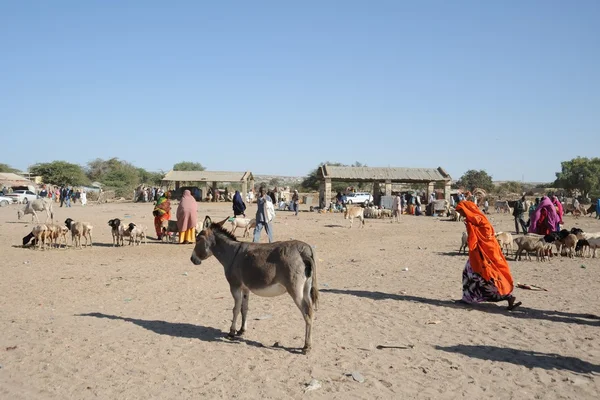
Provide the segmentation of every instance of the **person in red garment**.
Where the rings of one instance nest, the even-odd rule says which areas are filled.
[[[463,273],[463,293],[462,302],[472,304],[483,302],[493,302],[508,301],[508,310],[512,310],[519,306],[522,302],[516,302],[516,297],[512,294],[514,287],[513,277],[503,252],[495,237],[493,227],[477,205],[471,201],[464,200],[457,205],[456,210],[465,220],[468,236],[469,258],[466,263]]]

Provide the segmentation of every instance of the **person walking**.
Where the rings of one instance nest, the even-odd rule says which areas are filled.
[[[61,187],[60,192],[60,207],[63,207],[63,205],[66,199],[67,192],[67,188],[65,187]]]
[[[87,203],[87,195],[85,191],[86,190],[83,190],[80,195],[80,198],[82,206],[85,206]]]
[[[197,203],[191,194],[190,190],[185,189],[183,193],[182,198],[176,212],[179,235],[179,244],[191,244],[196,242],[195,238],[196,234],[195,229],[197,222]]]
[[[67,188],[66,190],[65,199],[65,206],[68,208],[72,207],[71,206],[72,189],[71,188]]]
[[[232,205],[234,216],[234,217],[241,216],[245,218],[245,214],[246,206],[242,199],[241,193],[237,190],[236,190],[232,200],[233,206]]]
[[[272,231],[272,226],[271,222],[273,215],[269,215],[270,213],[268,209],[270,203],[272,207],[272,203],[270,197],[266,195],[264,187],[260,187],[257,200],[256,225],[254,230],[253,241],[257,243],[260,242],[260,235],[263,228],[266,230],[268,237],[269,243],[273,242]]]
[[[402,199],[400,195],[398,193],[394,199],[392,207],[393,214],[392,223],[398,221],[396,222],[400,222],[400,215],[402,211]]]
[[[299,195],[297,190],[294,190],[294,193],[292,197],[293,211],[295,212],[295,216],[299,215],[298,214],[299,206]]]
[[[525,196],[518,200],[514,208],[513,213],[515,226],[516,234],[520,233],[519,227],[519,223],[524,234],[527,234],[527,226],[523,218],[524,214],[524,206]]]

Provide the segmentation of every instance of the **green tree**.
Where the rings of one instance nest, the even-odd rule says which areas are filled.
[[[48,163],[39,163],[32,166],[29,171],[33,175],[41,176],[44,183],[55,185],[67,185],[78,186],[87,184],[89,181],[82,167],[76,164],[69,163],[65,161],[55,161]]]
[[[467,190],[472,191],[476,188],[482,188],[488,192],[492,191],[494,187],[491,176],[487,174],[487,172],[483,170],[469,170],[458,180],[457,185],[458,187],[462,187]]]
[[[0,163],[0,173],[15,173],[19,172],[18,170],[13,168],[9,165],[8,164]]]
[[[173,167],[174,172],[175,171],[203,171],[206,169],[205,168],[201,163],[188,161],[184,161],[182,162],[176,163]]]
[[[556,173],[556,179],[554,186],[563,188],[569,190],[580,190],[585,198],[591,193],[596,193],[600,191],[600,158],[591,158],[578,157],[568,161],[561,162],[561,172]]]
[[[130,197],[133,191],[141,184],[154,185],[158,185],[163,177],[162,173],[154,173],[146,171],[145,169],[136,167],[130,163],[116,158],[112,158],[107,160],[100,159],[96,159],[88,163],[87,175],[91,180],[100,182],[104,184],[106,190],[114,190],[117,196],[126,197]]]

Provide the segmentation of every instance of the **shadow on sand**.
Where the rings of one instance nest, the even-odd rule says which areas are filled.
[[[146,320],[116,316],[96,312],[94,313],[77,314],[74,316],[85,317],[91,317],[104,319],[119,320],[129,322],[160,335],[193,339],[198,339],[205,342],[218,342],[231,344],[244,343],[253,347],[283,350],[296,354],[300,354],[303,349],[294,348],[290,348],[278,345],[272,347],[266,346],[261,343],[249,340],[242,337],[237,337],[233,339],[228,339],[225,333],[215,328],[183,323],[175,323],[159,320]]]
[[[497,314],[500,314],[520,319],[537,319],[565,323],[572,323],[591,326],[600,326],[600,317],[590,314],[582,314],[557,311],[541,310],[521,306],[514,310],[509,312],[503,307],[490,303],[484,303],[472,305],[460,303],[454,300],[449,300],[431,299],[422,297],[371,291],[344,289],[320,289],[320,292],[355,296],[367,298],[375,300],[388,300],[409,301],[443,307],[458,308],[463,308]]]
[[[593,364],[574,357],[568,357],[550,353],[545,353],[501,347],[481,345],[457,345],[455,346],[434,346],[438,350],[460,354],[473,358],[485,360],[510,363],[523,366],[529,368],[540,368],[548,370],[552,369],[570,371],[576,373],[586,374],[593,373],[600,373],[600,365]]]

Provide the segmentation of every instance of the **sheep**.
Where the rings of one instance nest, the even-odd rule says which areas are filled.
[[[118,246],[119,246],[119,241],[122,247],[123,245],[123,237],[122,233],[123,229],[120,219],[116,218],[108,221],[108,224],[111,228],[112,237],[113,241],[113,247]]]
[[[161,224],[161,239],[163,239],[167,241],[168,242],[170,242],[175,238],[173,237],[179,234],[178,226],[177,225],[177,221],[169,220],[163,220]],[[198,233],[199,232],[197,227],[196,229]]]
[[[524,236],[513,239],[513,243],[517,245],[518,248],[516,252],[515,261],[520,260],[521,258],[521,253],[525,250],[529,261],[531,258],[528,252],[535,252],[537,256],[537,261],[540,261],[540,256],[544,257],[544,252],[546,249],[545,243],[543,238],[535,237]]]
[[[92,246],[92,231],[93,227],[90,223],[84,222],[76,222],[70,218],[65,219],[65,226],[71,231],[73,244],[75,247],[82,248],[81,239],[82,235],[86,240],[86,244],[85,247],[88,247],[88,241],[91,248]]]
[[[232,229],[231,233],[234,234],[238,227],[239,228],[243,228],[244,232],[243,237],[249,237],[250,233],[249,232],[250,229],[255,227],[256,225],[256,219],[252,219],[239,217],[234,217],[231,221]]]
[[[599,248],[600,248],[600,237],[597,237],[593,238],[587,239],[588,241],[590,250],[593,250],[593,258],[596,258],[596,249]]]
[[[47,225],[43,224],[38,224],[32,228],[32,232],[33,236],[38,247],[38,249],[43,249],[43,247],[46,241],[46,234],[48,230],[48,229]]]
[[[575,248],[575,252],[577,256],[585,257],[585,254],[590,252],[590,245],[588,240],[584,239],[579,239],[576,244]]]
[[[364,211],[365,209],[361,207],[349,207],[345,210],[344,215],[344,219],[350,219],[350,230],[352,227],[354,218],[360,219],[361,223],[361,227],[365,228],[364,227],[365,223],[364,218]]]
[[[510,255],[509,254],[509,248],[512,252],[513,246],[513,235],[507,232],[500,232],[495,235],[495,236],[500,246],[506,249],[506,256]]]
[[[578,240],[576,235],[570,233],[566,237],[562,238],[559,240],[562,246],[562,250],[568,251],[569,257],[572,258],[574,257],[574,250],[576,246]]]
[[[68,247],[67,246],[67,241],[66,237],[69,230],[66,226],[63,226],[55,224],[48,224],[47,238],[50,239],[50,244],[52,244],[59,248],[60,248],[60,245],[64,243],[64,248]]]
[[[461,254],[461,252],[465,252],[463,253],[466,254],[468,250],[468,236],[467,232],[463,232],[461,238],[461,245],[459,249],[459,254]]]
[[[144,244],[147,244],[146,236],[144,227],[133,223],[129,223],[127,228],[123,232],[123,236],[129,236],[130,240],[129,245],[135,244],[140,245],[144,240]]]
[[[462,216],[453,208],[451,208],[449,212],[450,220],[455,221],[460,221],[462,220]]]
[[[39,223],[39,219],[37,215],[36,211],[40,212],[45,210],[47,214],[46,223],[49,220],[53,220],[53,208],[51,200],[43,199],[36,199],[28,202],[22,210],[18,210],[17,214],[19,221],[24,215],[31,214],[33,222],[35,218],[35,221]]]

